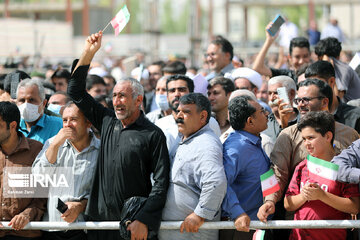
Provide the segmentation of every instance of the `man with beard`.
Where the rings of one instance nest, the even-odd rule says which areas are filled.
[[[86,76],[92,59],[101,46],[102,32],[93,34],[86,39],[84,48],[80,59],[74,61],[72,69],[72,77],[69,82],[68,93],[78,107],[95,127],[101,131],[101,142],[98,159],[91,191],[88,201],[86,213],[90,220],[97,221],[118,221],[125,201],[130,198],[137,196],[147,198],[132,222],[128,225],[127,230],[131,232],[131,238],[141,240],[157,238],[149,235],[153,232],[157,232],[160,226],[161,214],[166,200],[166,196],[169,180],[169,158],[164,135],[161,130],[148,120],[140,109],[143,100],[144,90],[141,84],[136,79],[130,78],[119,80],[113,90],[113,102],[114,110],[109,109],[94,100],[86,91]],[[97,230],[88,232],[88,239],[122,239],[118,231]],[[151,173],[154,183],[151,182]]]
[[[277,139],[272,152],[270,158],[274,165],[275,174],[279,181],[280,189],[279,191],[266,197],[265,198],[265,202],[259,210],[258,217],[261,221],[266,221],[267,217],[275,211],[275,203],[276,203],[283,199],[284,190],[285,190],[289,183],[296,166],[308,155],[307,149],[303,146],[301,133],[295,124],[283,130],[279,135]],[[332,99],[333,95],[331,87],[323,81],[316,79],[308,79],[300,83],[299,82],[298,96],[294,100],[298,107],[301,117],[307,113],[313,111],[329,111],[329,107],[332,103]],[[339,154],[344,149],[351,145],[351,143],[359,138],[358,133],[353,129],[336,121],[335,126],[335,135],[334,144],[335,154]],[[282,212],[276,211],[274,219],[284,218],[285,212],[283,216],[278,216]],[[281,206],[282,204],[276,206]]]
[[[268,83],[268,87],[269,105],[272,111],[268,117],[268,127],[263,133],[270,137],[274,143],[282,130],[291,125],[296,124],[297,120],[298,113],[297,109],[293,108],[293,100],[296,95],[296,85],[294,81],[290,77],[281,75],[271,78]],[[289,98],[291,109],[288,104],[283,102],[283,99],[280,99],[276,90],[281,87],[285,87],[287,94]]]
[[[162,118],[155,122],[156,125],[161,128],[164,133],[166,137],[167,142],[167,146],[170,152],[172,148],[175,144],[178,137],[178,127],[175,121],[175,117],[177,113],[177,109],[179,105],[179,101],[180,97],[186,94],[194,92],[194,84],[192,80],[188,77],[184,75],[177,74],[172,76],[168,77],[166,84],[167,93],[167,97],[169,105],[172,110],[172,114]],[[215,119],[211,117],[209,121],[210,127],[218,137],[221,135],[221,132],[218,124]]]

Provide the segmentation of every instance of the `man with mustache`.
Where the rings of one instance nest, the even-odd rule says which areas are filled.
[[[294,170],[298,163],[305,159],[308,153],[304,146],[302,144],[302,139],[301,134],[297,127],[297,123],[285,129],[279,134],[270,157],[271,160],[274,164],[274,171],[278,179],[280,187],[279,191],[265,198],[265,202],[260,208],[258,212],[258,217],[261,221],[265,221],[269,215],[275,212],[275,203],[276,203],[283,199],[284,191],[289,183]],[[323,81],[316,79],[307,79],[299,84],[298,97],[293,100],[297,105],[301,117],[307,113],[313,111],[329,111],[329,107],[332,103],[332,99],[333,95],[331,87]],[[351,143],[359,138],[358,133],[353,129],[336,121],[335,126],[335,135],[334,144],[335,154],[339,154],[344,149],[351,145]],[[273,219],[283,218],[286,216],[276,216],[280,213],[277,211]]]
[[[210,240],[218,240],[218,230],[199,230],[199,227],[203,224],[205,220],[220,220],[220,207],[226,191],[226,178],[223,165],[222,154],[222,146],[220,140],[209,127],[209,122],[211,111],[211,106],[209,100],[203,95],[199,93],[190,93],[183,96],[179,99],[176,117],[176,121],[179,131],[180,142],[175,145],[170,153],[171,168],[169,189],[165,206],[163,212],[163,220],[168,221],[183,221],[180,230],[161,230],[159,233],[160,240],[176,239],[179,240],[193,240],[197,239]]]
[[[95,127],[101,131],[101,142],[98,159],[91,191],[86,212],[90,220],[97,221],[118,221],[125,201],[134,196],[146,197],[146,201],[127,228],[131,233],[131,238],[140,240],[157,238],[150,233],[156,233],[160,226],[161,213],[165,203],[169,179],[169,157],[165,137],[161,130],[147,119],[141,109],[144,93],[143,87],[135,78],[119,79],[113,90],[113,102],[114,110],[109,109],[94,100],[85,90],[86,85],[85,81],[89,66],[94,56],[101,46],[102,32],[93,34],[86,39],[84,48],[80,59],[74,61],[72,69],[72,77],[69,82],[68,93],[78,107]],[[118,231],[95,230],[97,231],[88,231],[88,239],[122,239]],[[151,173],[154,183],[151,182]]]
[[[293,105],[293,100],[296,95],[296,85],[292,78],[282,75],[271,78],[268,82],[268,94],[269,100],[268,104],[271,108],[272,112],[268,115],[268,128],[262,132],[270,137],[274,143],[282,130],[291,125],[296,124],[298,115],[297,109],[292,107]],[[291,108],[289,108],[288,104],[283,102],[283,100],[279,98],[277,91],[279,87],[285,87],[290,101]]]
[[[176,140],[178,136],[178,127],[175,120],[177,113],[177,109],[179,105],[179,101],[180,97],[186,94],[194,92],[194,85],[193,80],[186,76],[179,74],[169,76],[166,82],[167,96],[170,108],[172,109],[172,114],[162,118],[156,121],[155,123],[164,133],[166,137],[168,150],[171,151],[171,149],[175,144]],[[210,117],[209,123],[211,128],[217,136],[221,135],[220,127],[214,118]]]

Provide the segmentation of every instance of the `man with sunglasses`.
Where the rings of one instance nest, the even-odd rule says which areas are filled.
[[[283,130],[278,137],[271,154],[270,158],[274,165],[274,169],[280,185],[280,191],[266,197],[265,202],[259,210],[258,217],[261,221],[266,221],[266,218],[271,214],[275,212],[275,203],[276,203],[283,199],[283,194],[290,180],[295,168],[308,154],[308,153],[302,143],[302,139],[300,131],[297,128],[297,123]],[[293,99],[302,118],[306,113],[314,111],[329,111],[329,107],[332,103],[333,95],[331,87],[326,83],[318,79],[307,79],[304,81],[299,83],[298,97]],[[337,122],[335,124],[335,135],[334,144],[335,154],[339,154],[344,149],[351,145],[351,143],[359,138],[358,134],[354,129]],[[279,217],[276,212],[274,219]]]

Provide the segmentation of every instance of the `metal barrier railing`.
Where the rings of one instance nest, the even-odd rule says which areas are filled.
[[[251,221],[250,225],[250,229],[290,229],[297,228],[301,229],[320,228],[326,229],[333,228],[341,229],[348,228],[360,228],[360,220],[287,220],[276,220],[272,221],[265,223],[258,221]],[[57,222],[31,222],[26,225],[24,229],[27,230],[43,230],[47,229],[56,230],[77,230],[81,229],[94,230],[98,229],[105,230],[119,230],[119,222],[113,221],[109,221],[107,222],[79,222],[75,223]],[[233,221],[221,221],[219,222],[205,222],[201,227],[201,229],[235,229]],[[166,221],[161,223],[160,229],[169,230],[175,230],[180,229],[181,221]],[[1,222],[3,226],[2,229],[12,229],[8,226],[9,222]]]

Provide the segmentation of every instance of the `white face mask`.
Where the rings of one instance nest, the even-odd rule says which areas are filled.
[[[62,106],[57,104],[49,104],[47,108],[49,110],[55,113],[60,114],[60,109],[61,111]]]
[[[163,111],[165,111],[169,109],[169,103],[168,105],[167,95],[163,94],[156,94],[155,97],[155,101],[158,107]]]
[[[29,122],[33,122],[37,120],[40,116],[40,113],[38,112],[39,108],[40,105],[36,105],[29,103],[24,103],[18,106],[21,116],[24,120],[24,121]]]

